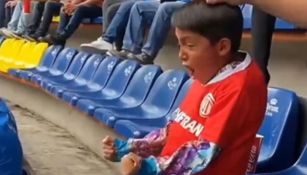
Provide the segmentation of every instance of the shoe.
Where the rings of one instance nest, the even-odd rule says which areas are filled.
[[[127,55],[129,59],[137,60],[138,61],[142,64],[144,65],[149,64],[154,64],[154,61],[153,63],[154,58],[151,56],[147,54],[142,52],[141,54],[137,54],[137,55],[130,53]]]
[[[114,48],[113,47],[112,44],[102,39],[102,37],[99,37],[98,39],[90,43],[85,43],[80,45],[81,50],[84,51],[92,53],[105,53],[110,50]]]
[[[131,53],[125,50],[123,50],[119,51],[115,49],[110,49],[112,50],[109,50],[106,54],[110,56],[113,56],[125,59],[128,58],[128,54]]]
[[[28,41],[32,42],[36,42],[37,40],[29,35],[22,35],[22,37]]]
[[[33,41],[39,41],[39,39],[41,36],[40,35],[36,33],[31,33],[33,34],[24,35],[24,37],[26,40]]]
[[[0,31],[1,35],[7,38],[13,38],[13,32],[10,30],[6,28],[1,28]]]
[[[11,35],[12,35],[13,38],[18,39],[25,39],[22,37],[22,33],[20,33],[12,31]]]
[[[49,44],[50,45],[62,45],[64,46],[66,42],[66,39],[60,35],[58,34],[52,35],[50,34],[41,39],[42,42],[45,42]]]

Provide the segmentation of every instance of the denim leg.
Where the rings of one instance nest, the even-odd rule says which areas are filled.
[[[35,2],[35,4],[33,8],[32,14],[32,18],[29,25],[28,24],[28,28],[26,30],[27,34],[30,34],[35,32],[35,31],[38,27],[41,21],[41,19],[43,14],[45,3],[46,2]]]
[[[149,26],[154,17],[155,14],[158,9],[160,2],[158,1],[141,1],[136,3],[134,3],[136,4],[132,7],[130,15],[123,42],[123,49],[131,52],[136,54],[141,52],[142,42],[143,44],[144,39],[146,24]]]
[[[4,27],[5,23],[5,5],[6,1],[4,0],[0,0],[0,28],[3,27]]]
[[[45,5],[45,11],[44,9],[42,20],[39,27],[36,31],[35,33],[40,36],[45,36],[47,33],[49,29],[49,27],[52,22],[52,18],[54,15],[58,15],[60,12],[60,8],[61,10],[62,4],[60,3],[51,1],[47,1]]]
[[[61,36],[62,37],[65,39],[69,38],[79,26],[83,19],[86,18],[94,18],[98,17],[102,15],[102,12],[101,7],[95,6],[79,6],[70,18],[69,22],[67,24],[64,28],[63,32],[60,33],[58,30],[58,32]],[[62,19],[63,18],[59,19],[62,20]]]
[[[171,18],[173,13],[178,9],[182,7],[187,3],[184,2],[179,1],[175,2],[165,2],[160,5],[158,10],[155,16],[152,24],[150,28],[146,43],[144,45],[142,49],[142,52],[154,58],[155,58],[161,48],[162,48],[165,41],[168,35],[168,31],[170,30],[171,24]]]
[[[8,7],[6,8],[5,9],[5,22],[4,26],[6,27],[10,21],[12,17],[14,11],[14,7]]]
[[[31,2],[31,13],[24,13],[22,9],[22,12],[17,26],[17,30],[15,32],[19,34],[25,34],[26,31],[30,24],[32,20],[33,14],[33,9],[35,8],[36,4],[36,2]]]
[[[11,19],[9,23],[8,22],[8,27],[6,27],[10,30],[11,30],[15,31],[17,28],[17,27],[19,20],[20,17],[22,12],[22,2],[20,1],[19,0],[16,6],[15,6],[13,14]]]
[[[102,33],[106,33],[105,32],[116,12],[117,11],[121,4],[124,0],[105,0],[103,4],[103,29]]]
[[[106,31],[104,35],[103,34],[103,39],[107,41],[108,42],[113,43],[114,41],[122,39],[124,35],[125,29],[126,26],[129,19],[129,17],[130,11],[132,7],[137,0],[129,0],[127,1],[122,3],[116,13]]]
[[[60,13],[60,19],[56,32],[56,33],[60,34],[58,33],[63,33],[64,31],[64,29],[69,22],[69,21],[72,16],[68,15],[62,11]]]

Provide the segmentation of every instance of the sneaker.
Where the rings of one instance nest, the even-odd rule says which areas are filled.
[[[110,56],[114,56],[125,59],[126,58],[128,58],[128,54],[131,53],[125,50],[117,51],[116,49],[112,49],[110,50],[106,53],[106,54]]]
[[[30,36],[32,35],[22,35],[22,37],[28,41],[32,42],[36,42],[37,40],[34,38]]]
[[[1,28],[0,31],[1,35],[2,35],[7,38],[12,38],[13,36],[13,32],[10,30],[6,28]]]
[[[90,43],[85,43],[80,45],[81,50],[92,53],[105,53],[113,48],[111,43],[108,42],[104,40],[100,37],[98,39]]]
[[[138,61],[142,64],[146,65],[147,64],[154,64],[153,59],[155,59],[151,56],[147,54],[142,52],[141,54],[137,54],[137,55],[130,53],[127,55],[129,59],[137,60]]]
[[[13,38],[18,39],[25,39],[23,38],[21,33],[15,32],[13,31],[11,34]]]
[[[45,42],[49,44],[50,45],[62,45],[64,46],[66,42],[66,40],[58,34],[52,35],[48,34],[50,35],[48,35],[41,39],[41,42]]]

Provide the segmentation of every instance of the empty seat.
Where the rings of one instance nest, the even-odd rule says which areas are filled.
[[[133,76],[126,90],[123,95],[119,98],[118,98],[111,100],[107,100],[103,99],[97,100],[82,99],[78,100],[77,105],[76,105],[78,109],[90,115],[93,115],[95,109],[99,107],[116,108],[130,108],[138,106],[142,104],[157,77],[161,74],[162,71],[160,67],[155,65],[147,65],[140,68],[139,68]]]
[[[188,76],[184,71],[176,70],[169,70],[160,75],[155,82],[146,99],[143,104],[134,108],[124,109],[108,109],[100,108],[96,109],[94,113],[94,117],[106,124],[110,127],[113,127],[116,121],[121,119],[125,119],[133,121],[139,121],[141,125],[143,119],[146,125],[150,118],[150,123],[155,126],[159,127],[163,127],[167,122],[162,120],[168,114],[183,83],[187,80]]]
[[[143,120],[142,123],[138,123],[138,121],[123,120],[119,120],[115,123],[114,128],[115,131],[120,134],[128,138],[141,138],[143,137],[150,132],[157,129],[161,128],[161,126],[157,127],[150,123],[150,118],[149,120],[146,124]],[[186,95],[193,81],[192,79],[188,79],[184,84],[180,90],[178,95],[171,109],[165,118],[161,119],[169,121],[176,115],[176,110]]]
[[[87,68],[82,69],[82,71],[77,78],[73,81],[61,86],[55,85],[57,86],[51,86],[50,90],[48,90],[58,97],[61,98],[63,94],[65,91],[76,92],[100,91],[105,85],[109,78],[109,77],[113,71],[114,67],[118,64],[119,60],[118,58],[114,57],[106,57],[106,58],[102,60],[96,61],[91,65]]]
[[[62,50],[62,46],[57,46],[53,45],[49,47],[42,58],[39,66],[35,68],[31,69],[22,70],[18,69],[13,69],[9,71],[9,74],[22,79],[29,80],[30,78],[33,74],[37,74],[40,72],[47,72],[48,70],[53,64],[60,51]]]
[[[7,65],[6,66],[3,70],[4,72],[8,72],[9,69],[29,69],[37,67],[42,57],[48,46],[48,44],[46,43],[39,43],[37,44],[33,43],[33,47],[28,49],[27,54],[25,54],[21,52],[20,53],[18,56],[19,57],[18,60],[12,62],[11,64]]]
[[[56,60],[52,67],[45,72],[39,72],[31,77],[31,81],[36,84],[39,84],[43,76],[44,77],[52,77],[59,76],[65,73],[67,70],[73,58],[77,52],[75,49],[70,48],[67,48],[63,49],[59,55],[58,55]]]
[[[125,60],[118,64],[111,75],[110,79],[107,83],[105,87],[100,91],[88,94],[86,97],[82,96],[80,98],[77,93],[73,93],[65,92],[61,98],[72,105],[76,105],[76,102],[81,98],[91,99],[95,100],[104,99],[114,99],[118,98],[122,95],[135,71],[139,68],[140,65],[135,61],[129,60]]]
[[[307,173],[307,145],[305,145],[305,147],[302,152],[300,156],[294,165],[289,168],[286,169],[281,171],[271,173],[267,173],[255,174],[256,175],[306,175]],[[285,160],[283,159],[282,159],[278,161],[281,163],[283,163],[281,162]]]
[[[79,52],[74,58],[71,63],[68,69],[63,75],[59,76],[42,78],[40,85],[43,89],[46,89],[48,84],[48,83],[55,82],[60,82],[64,83],[67,81],[73,80],[73,79],[77,77],[86,61],[89,56],[89,54],[84,52]]]
[[[297,136],[297,131],[299,119],[299,102],[298,98],[295,93],[284,89],[274,88],[269,88],[268,95],[268,99],[266,115],[263,123],[259,131],[259,134],[264,136],[264,138],[257,166],[257,172],[270,172],[279,170],[284,169],[292,165],[295,160],[295,152]]]
[[[72,77],[68,75],[68,77],[67,77],[62,80],[60,80],[49,82],[45,85],[44,89],[51,92],[51,88],[57,86],[63,86],[74,82],[74,80],[80,78],[81,76],[89,71],[94,71],[98,68],[97,67],[103,58],[102,59],[101,55],[94,54],[87,58],[87,59],[79,73],[76,77]]]

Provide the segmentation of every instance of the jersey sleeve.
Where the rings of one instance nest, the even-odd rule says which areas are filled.
[[[248,96],[243,92],[239,90],[229,90],[222,93],[215,95],[215,101],[212,107],[211,113],[207,116],[206,121],[206,127],[201,136],[202,138],[214,143],[218,145],[222,148],[228,145],[237,137],[239,136],[243,126],[246,121],[246,117],[247,117],[251,107],[249,102],[250,100]]]
[[[221,149],[216,145],[207,141],[201,140],[196,141],[188,142],[180,147],[176,152],[169,157],[157,157],[151,156],[143,160],[139,174],[153,175],[168,174],[180,174],[189,175],[196,174],[202,171],[207,168],[212,161],[217,157]]]
[[[126,141],[121,140],[117,139],[115,141],[115,147],[117,155],[116,156],[117,161],[120,161],[122,157],[130,152],[133,152],[138,155],[144,158],[145,158],[151,155],[158,155],[161,151],[165,143],[167,135],[167,127],[153,131],[141,139],[129,139]]]

